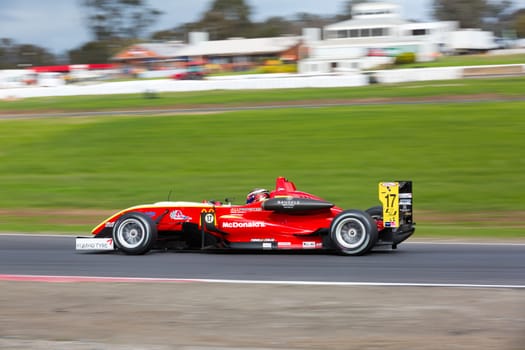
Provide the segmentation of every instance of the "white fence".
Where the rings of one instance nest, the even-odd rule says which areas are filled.
[[[0,99],[57,96],[125,94],[152,92],[166,92],[230,90],[275,89],[333,87],[346,87],[365,86],[372,82],[383,83],[397,83],[415,81],[448,80],[463,78],[466,72],[475,68],[482,75],[501,75],[501,72],[510,71],[514,74],[525,74],[525,64],[519,65],[509,65],[466,67],[421,68],[373,71],[365,74],[319,75],[299,75],[295,74],[283,75],[262,75],[254,76],[246,75],[231,77],[218,77],[201,80],[174,80],[170,79],[148,80],[140,80],[106,83],[94,82],[89,85],[69,85],[45,87],[28,87],[0,89]]]
[[[439,68],[422,68],[404,69],[386,70],[376,71],[371,73],[379,83],[397,83],[415,81],[446,80],[457,79],[462,78],[463,72],[463,67],[441,67]]]
[[[226,90],[271,89],[280,88],[284,89],[293,88],[324,87],[344,87],[363,86],[368,83],[367,77],[359,74],[351,75],[329,76],[300,76],[274,77],[244,78],[231,79],[179,80],[166,79],[152,80],[141,80],[105,83],[94,83],[87,85],[68,85],[53,87],[31,87],[0,89],[0,99],[55,96],[122,94],[128,94],[150,92],[170,92],[193,91]]]

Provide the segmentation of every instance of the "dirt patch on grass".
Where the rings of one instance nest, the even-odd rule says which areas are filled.
[[[441,95],[414,97],[388,97],[366,98],[341,98],[335,99],[331,98],[314,100],[302,100],[255,102],[244,103],[240,102],[221,104],[179,104],[159,106],[150,106],[138,107],[133,110],[126,108],[116,108],[97,110],[79,110],[39,109],[38,111],[28,110],[10,110],[7,108],[0,111],[0,119],[22,118],[26,119],[46,117],[63,116],[79,116],[124,115],[128,114],[135,115],[142,113],[146,115],[175,114],[213,113],[235,109],[255,109],[273,107],[312,107],[390,104],[435,103],[449,103],[487,101],[506,101],[523,100],[523,97],[515,97],[494,93],[481,93],[479,94],[451,95]]]

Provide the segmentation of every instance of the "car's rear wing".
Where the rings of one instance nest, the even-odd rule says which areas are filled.
[[[413,202],[412,181],[397,181],[395,182],[379,182],[379,198],[383,207],[383,221],[385,228],[399,228],[406,225],[413,226],[413,215],[412,208]]]

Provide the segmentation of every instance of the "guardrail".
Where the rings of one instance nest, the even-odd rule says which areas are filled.
[[[525,75],[525,64],[513,64],[511,65],[498,65],[476,66],[448,67],[399,69],[372,71],[368,73],[378,83],[398,83],[416,81],[449,80],[465,78],[478,77],[504,76],[515,75]]]

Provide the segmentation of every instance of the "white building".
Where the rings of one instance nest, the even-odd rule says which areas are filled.
[[[394,57],[403,52],[415,52],[417,61],[424,61],[433,60],[439,53],[450,51],[450,33],[458,29],[458,23],[454,21],[444,21],[423,23],[409,22],[402,19],[400,8],[397,4],[383,3],[363,3],[354,6],[352,13],[352,19],[326,26],[323,30],[323,40],[315,36],[314,31],[307,31],[305,36],[307,44],[310,50],[308,58],[302,60],[299,67],[300,73],[316,73],[341,72],[366,69],[382,64],[391,62]]]
[[[204,60],[210,64],[227,65],[231,65],[241,67],[248,67],[252,64],[264,59],[273,58],[279,58],[285,60],[297,61],[298,55],[298,51],[302,41],[301,36],[291,36],[256,38],[232,38],[224,40],[208,40],[208,34],[201,32],[192,32],[190,35],[190,40],[189,44],[178,52],[179,57],[185,57]]]

